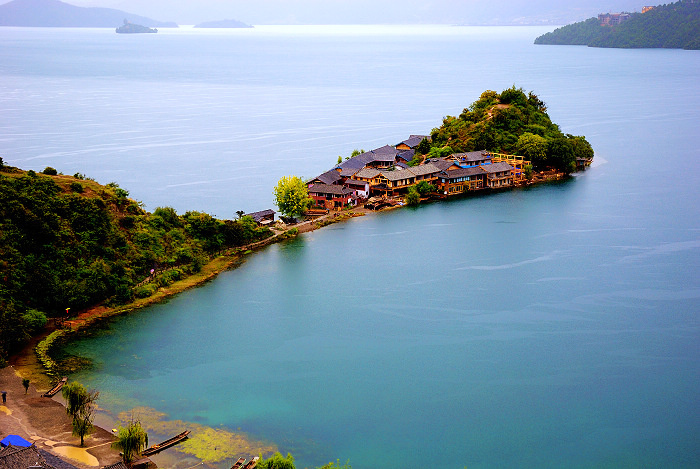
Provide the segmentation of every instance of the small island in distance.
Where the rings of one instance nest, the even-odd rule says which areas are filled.
[[[675,3],[644,8],[642,13],[607,13],[587,20],[562,27],[536,38],[534,44],[559,45],[586,45],[590,47],[615,48],[670,48],[700,50],[700,3],[689,0],[681,0]]]
[[[237,20],[231,19],[227,19],[225,20],[213,21],[203,22],[198,24],[193,27],[195,28],[253,28],[253,26],[247,24]]]
[[[124,19],[124,24],[116,29],[116,33],[123,34],[153,33],[157,33],[158,31],[157,29],[144,26],[136,24],[129,23],[128,20]]]

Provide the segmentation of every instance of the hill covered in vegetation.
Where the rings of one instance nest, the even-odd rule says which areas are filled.
[[[700,49],[700,1],[682,0],[675,3],[658,6],[645,13],[632,13],[628,20],[614,26],[601,25],[598,18],[591,18],[585,21],[565,26],[543,35],[535,39],[535,44],[562,45],[586,45],[592,47],[617,48],[665,48]]]
[[[592,159],[594,153],[591,146],[584,137],[564,134],[557,125],[553,123],[548,115],[545,103],[535,94],[514,86],[499,93],[489,90],[482,93],[479,99],[466,108],[458,117],[450,116],[445,117],[441,126],[432,131],[430,143],[426,140],[420,144],[417,151],[432,156],[443,156],[455,152],[466,152],[486,149],[495,152],[521,155],[532,162],[533,169],[540,170],[551,168],[567,173],[575,171],[577,158]]]
[[[0,158],[0,362],[46,324],[46,318],[64,315],[67,307],[74,313],[98,304],[124,304],[136,297],[149,297],[159,288],[200,270],[202,266],[224,249],[240,246],[272,236],[270,229],[260,227],[248,216],[235,220],[218,220],[205,213],[190,211],[181,216],[171,207],[159,207],[152,213],[144,212],[139,203],[129,198],[128,192],[114,183],[102,185],[79,174],[72,176],[58,175],[55,169],[47,168],[43,173],[27,172],[3,166]],[[138,285],[150,277],[151,282]]]

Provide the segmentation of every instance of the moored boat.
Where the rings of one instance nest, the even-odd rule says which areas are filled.
[[[45,397],[52,397],[60,391],[67,381],[67,377],[63,377],[55,386],[41,396]]]
[[[246,459],[242,457],[238,459],[231,468],[232,469],[241,469],[245,463]]]
[[[189,430],[181,433],[173,437],[158,444],[152,446],[148,448],[141,453],[142,456],[149,456],[157,453],[165,449],[175,445],[186,439],[190,432]]]

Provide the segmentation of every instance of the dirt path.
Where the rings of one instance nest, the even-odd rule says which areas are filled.
[[[0,370],[0,390],[7,392],[7,401],[5,405],[0,404],[0,439],[9,434],[16,434],[27,440],[36,444],[38,448],[45,450],[82,469],[94,469],[120,461],[119,452],[110,447],[115,438],[111,433],[101,428],[96,427],[91,434],[85,437],[85,446],[81,448],[79,437],[73,437],[70,419],[58,397],[52,399],[41,397],[35,386],[31,384],[26,395],[19,376],[11,365]]]

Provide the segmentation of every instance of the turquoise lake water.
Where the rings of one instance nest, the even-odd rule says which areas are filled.
[[[114,320],[107,331],[74,344],[69,351],[93,358],[96,368],[73,377],[101,391],[101,405],[113,414],[137,406],[154,407],[171,418],[243,431],[294,453],[299,467],[314,467],[338,458],[357,468],[417,468],[439,463],[449,468],[536,467],[700,467],[700,169],[700,55],[697,51],[601,49],[531,45],[546,28],[259,27],[253,30],[221,32],[165,31],[156,35],[123,38],[105,30],[0,29],[0,152],[7,163],[38,171],[50,165],[65,173],[82,172],[102,182],[116,181],[151,210],[160,205],[233,217],[236,211],[270,208],[272,186],[282,175],[316,176],[354,148],[370,149],[430,131],[444,115],[457,114],[487,89],[501,90],[515,84],[538,93],[564,132],[586,135],[596,151],[595,166],[565,182],[377,214],[319,230],[253,254],[240,267],[163,304]]]

